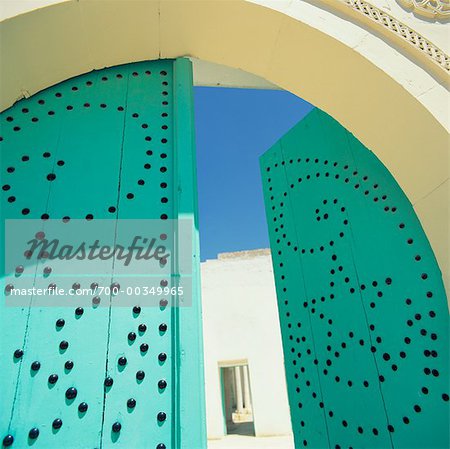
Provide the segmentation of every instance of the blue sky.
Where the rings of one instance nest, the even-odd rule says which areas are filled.
[[[196,87],[194,92],[195,104],[199,201],[199,213],[201,260],[216,258],[218,253],[225,252],[269,247],[259,168],[259,157],[313,108],[310,104],[287,92],[282,91],[264,90]]]

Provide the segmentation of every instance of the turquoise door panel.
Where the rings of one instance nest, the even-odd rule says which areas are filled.
[[[201,336],[198,240],[191,65],[187,59],[143,62],[109,68],[71,79],[19,102],[1,115],[0,219],[2,279],[0,313],[0,429],[4,447],[23,448],[52,448],[201,449],[206,447],[202,343]],[[26,264],[16,273],[10,271],[3,256],[7,243],[4,236],[11,219],[32,219],[37,232],[51,232],[53,220],[73,227],[78,223],[103,223],[102,238],[119,245],[131,235],[145,234],[150,219],[173,256],[166,266],[136,274],[121,267],[115,257],[96,263],[97,272],[85,271],[78,276],[58,275],[50,260],[42,259],[35,264]],[[51,283],[66,290],[94,288],[89,298],[69,298],[67,304],[45,304],[34,294],[22,297],[16,306],[9,297],[9,285],[20,288],[26,281],[35,288],[47,288]],[[148,286],[185,287],[186,297],[175,290],[150,300],[137,291]],[[190,235],[188,260],[180,261],[177,251],[186,235]],[[106,287],[119,284],[121,292],[115,295],[91,285]]]
[[[384,165],[353,136],[328,115],[315,109],[260,158],[261,169],[276,285],[292,424],[296,447],[331,448],[448,448],[448,309],[440,271],[428,241],[410,203]]]

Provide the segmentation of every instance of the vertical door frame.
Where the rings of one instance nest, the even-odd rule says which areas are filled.
[[[186,58],[179,58],[174,61],[173,91],[174,95],[174,182],[177,220],[191,220],[192,240],[192,273],[181,273],[178,256],[175,257],[175,273],[179,273],[176,285],[182,284],[184,280],[192,283],[192,298],[185,298],[192,303],[186,306],[180,305],[184,299],[177,296],[172,312],[175,329],[173,335],[174,355],[176,359],[174,365],[174,411],[175,409],[173,447],[180,449],[206,448],[206,432],[204,368],[202,330],[200,274],[197,185],[195,143],[192,62]],[[180,248],[179,239],[183,238],[182,231],[187,228],[178,223],[175,230],[176,247]]]

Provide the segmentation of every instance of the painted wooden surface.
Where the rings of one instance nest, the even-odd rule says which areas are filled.
[[[328,448],[448,448],[448,312],[441,274],[427,239],[410,203],[383,164],[351,134],[325,113],[316,109],[275,144],[260,160],[280,315],[292,424],[297,447]]]
[[[177,241],[183,238],[177,218],[187,219],[192,238],[191,270],[181,273],[175,255],[168,278],[169,285],[192,281],[192,307],[169,307],[184,300],[176,295],[150,307],[141,296],[122,298],[130,304],[118,307],[122,296],[104,295],[86,305],[40,307],[37,297],[29,296],[21,307],[6,305],[6,287],[10,282],[19,289],[22,279],[31,278],[34,286],[46,288],[52,282],[67,290],[77,281],[81,286],[122,284],[143,285],[149,278],[123,279],[112,259],[101,264],[101,275],[86,272],[78,278],[42,274],[47,261],[25,267],[23,274],[5,273],[5,261],[1,261],[2,280],[0,314],[0,428],[4,446],[46,448],[187,448],[202,448],[206,446],[200,314],[199,268],[194,141],[193,137],[192,76],[189,60],[179,59],[137,63],[100,70],[67,81],[19,102],[1,115],[1,213],[2,249],[6,219],[36,219],[38,229],[44,230],[48,220],[74,219],[113,220],[114,226],[105,226],[105,237],[115,241],[128,232],[125,222],[130,219],[153,219],[165,225],[165,231]],[[31,367],[37,360],[41,367],[34,372]],[[107,378],[114,380],[112,386],[104,386]],[[49,376],[57,374],[58,378],[53,384]]]

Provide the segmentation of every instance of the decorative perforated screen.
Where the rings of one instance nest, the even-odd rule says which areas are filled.
[[[137,63],[105,69],[71,79],[19,102],[1,115],[1,165],[0,172],[2,279],[0,313],[0,427],[4,446],[45,448],[113,448],[138,449],[205,448],[202,359],[196,215],[196,191],[192,107],[192,77],[190,61],[181,59]],[[11,273],[3,259],[4,235],[10,219],[36,219],[39,232],[46,232],[53,220],[69,224],[77,219],[94,223],[114,223],[104,227],[104,237],[116,243],[126,232],[125,219],[148,219],[163,226],[176,247],[180,242],[178,218],[191,219],[190,272],[181,273],[176,255],[169,262],[169,275],[158,278],[155,271],[134,279],[119,277],[117,258],[105,259],[99,267],[101,273],[81,272],[79,276],[61,276],[52,261],[44,259],[36,265],[19,265]],[[71,306],[41,304],[35,293],[20,297],[20,304],[15,307],[11,289],[22,287],[27,278],[34,286],[73,289],[94,288],[87,304],[85,296]],[[157,297],[157,304],[147,305],[148,298],[133,290],[116,296],[99,287],[141,285],[152,279],[158,287],[179,286],[184,276],[190,279],[189,307],[170,307],[180,302],[179,289]],[[138,227],[136,233],[149,231]]]
[[[276,285],[292,423],[297,447],[325,448],[448,448],[448,310],[440,272],[430,246],[411,205],[389,172],[375,156],[332,118],[316,108],[260,158]]]

